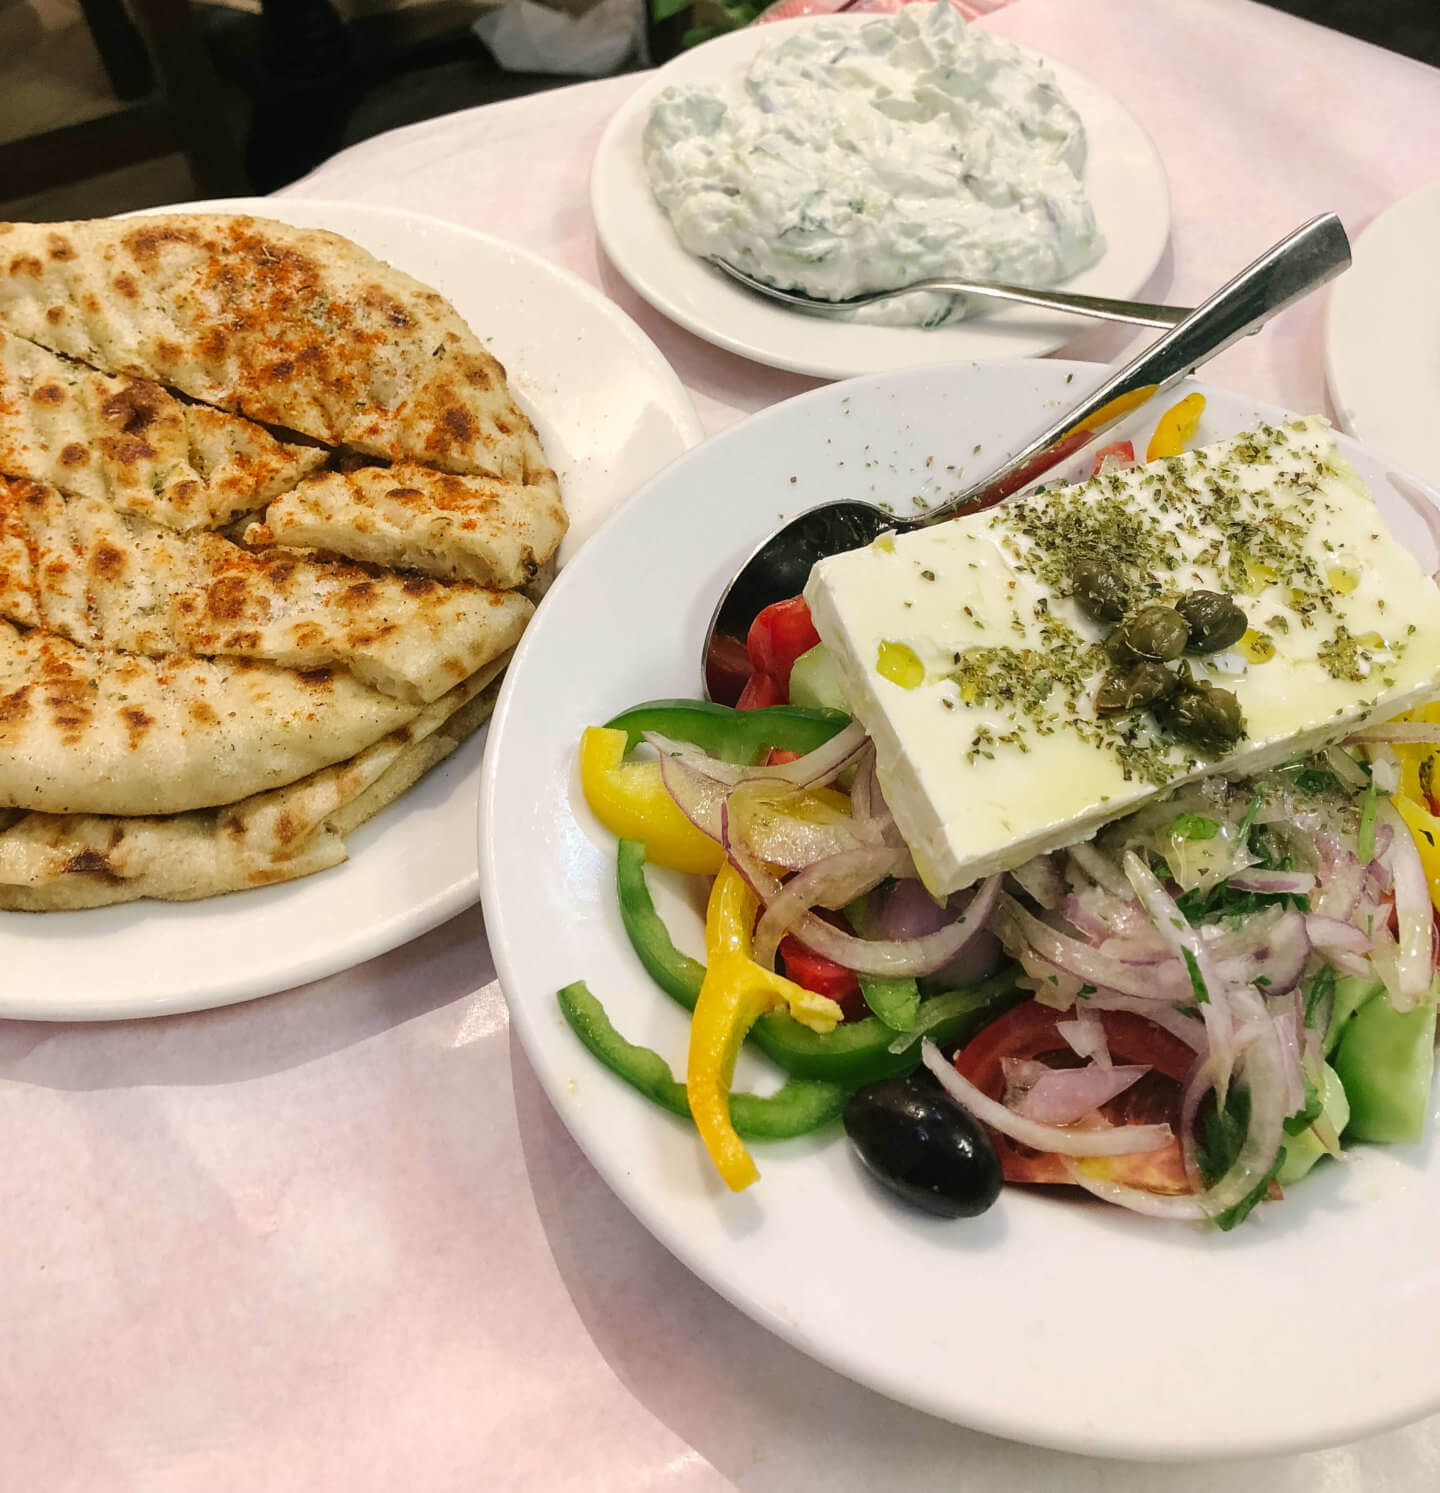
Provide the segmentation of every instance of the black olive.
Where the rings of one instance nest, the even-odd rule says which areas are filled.
[[[1129,588],[1122,574],[1104,561],[1088,557],[1076,563],[1071,577],[1074,599],[1082,611],[1095,621],[1116,622],[1123,618],[1128,607]]]
[[[1153,604],[1143,608],[1114,629],[1107,640],[1107,647],[1112,658],[1121,663],[1144,661],[1166,662],[1178,659],[1184,651],[1190,639],[1190,629],[1184,618],[1172,607],[1161,604]]]
[[[1180,684],[1179,676],[1162,664],[1152,661],[1142,661],[1123,673],[1107,676],[1097,691],[1095,703],[1096,712],[1103,715],[1156,706],[1176,691]]]
[[[927,1071],[922,1069],[906,1077],[886,1079],[861,1089],[848,1101],[843,1118],[845,1129],[867,1168],[880,1183],[902,1199],[933,1214],[948,1218],[977,1216],[994,1204],[1002,1184],[1001,1167],[987,1132],[968,1112],[956,1105]]]
[[[1240,640],[1248,626],[1247,616],[1231,597],[1211,591],[1198,590],[1181,597],[1175,604],[1175,609],[1185,620],[1190,630],[1188,650],[1197,653],[1215,652],[1229,647]]]

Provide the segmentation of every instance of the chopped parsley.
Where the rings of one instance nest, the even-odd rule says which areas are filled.
[[[1322,966],[1313,979],[1309,989],[1305,994],[1304,1025],[1307,1029],[1313,1028],[1322,1005],[1326,998],[1332,995],[1336,984],[1336,972],[1333,966],[1327,964]]]

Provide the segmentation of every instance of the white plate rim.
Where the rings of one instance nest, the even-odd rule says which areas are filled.
[[[1398,393],[1403,400],[1413,398],[1421,388],[1440,398],[1440,360],[1399,356],[1392,336],[1383,355],[1371,356],[1357,345],[1356,318],[1373,321],[1374,307],[1366,305],[1367,298],[1373,300],[1376,281],[1389,282],[1386,266],[1371,267],[1371,255],[1393,253],[1392,237],[1397,227],[1417,218],[1440,229],[1440,182],[1439,178],[1391,203],[1368,223],[1354,241],[1352,269],[1329,288],[1324,319],[1324,361],[1327,390],[1338,424],[1354,437],[1382,446],[1398,439],[1397,455],[1414,464],[1403,419],[1386,405]],[[1440,324],[1440,290],[1432,281],[1403,281],[1403,313],[1412,323],[1421,306],[1426,306],[1431,324]],[[1432,485],[1440,485],[1440,443],[1432,439],[1427,454],[1432,465],[1420,473]],[[1373,391],[1378,382],[1384,396]]]
[[[646,1192],[624,1157],[606,1146],[600,1133],[577,1122],[573,1079],[549,1065],[544,1027],[560,1032],[580,1056],[570,1064],[577,1073],[597,1073],[600,1081],[643,1111],[648,1107],[584,1053],[553,1009],[553,992],[523,993],[518,946],[510,937],[510,902],[505,893],[504,850],[488,836],[482,836],[482,898],[493,959],[519,1040],[550,1101],[582,1151],[631,1213],[682,1263],[744,1313],[813,1358],[861,1384],[941,1418],[1010,1439],[1084,1455],[1167,1461],[1227,1459],[1298,1452],[1346,1442],[1409,1422],[1440,1408],[1440,1373],[1434,1373],[1424,1392],[1384,1411],[1278,1428],[1263,1413],[1221,1447],[1202,1438],[1164,1440],[1140,1425],[1122,1429],[1072,1423],[1043,1427],[994,1405],[965,1405],[867,1361],[852,1345],[843,1346],[738,1284],[696,1238],[677,1230],[661,1193]],[[498,747],[488,756],[482,782],[482,814],[491,820],[505,762],[505,742],[514,699],[526,677],[527,653],[545,644],[539,631],[525,641],[498,704],[494,724]],[[871,376],[801,395],[712,440],[676,465],[676,473],[718,447],[750,438],[757,423],[783,417],[784,408],[834,398],[848,390],[859,396],[885,384],[885,376]],[[1216,400],[1233,401],[1269,419],[1290,414],[1279,406],[1190,379],[1172,398],[1195,389]],[[1048,360],[1028,367],[1054,370],[1057,397],[1068,397],[1058,375],[1098,374],[1097,365]],[[669,478],[661,476],[636,495],[632,514],[643,513],[652,493],[663,492]],[[1440,1116],[1432,1116],[1427,1166],[1433,1178],[1435,1163],[1434,1133]],[[1361,445],[1342,435],[1340,443],[1354,453]],[[619,531],[624,515],[616,515],[606,529]],[[566,578],[571,586],[582,584],[583,570]],[[929,377],[945,377],[946,369],[929,369]],[[1134,416],[1121,433],[1144,423]],[[651,992],[663,1009],[669,1005],[658,992]],[[645,1034],[629,1031],[632,1040],[646,1041]],[[1394,465],[1370,456],[1394,473]],[[1429,493],[1439,507],[1440,494]]]
[[[149,990],[137,975],[128,994],[115,999],[102,991],[73,989],[55,996],[50,986],[0,992],[0,1018],[52,1021],[94,1021],[178,1014],[243,1002],[293,988],[358,965],[413,940],[479,902],[479,864],[442,886],[411,889],[411,899],[311,951],[297,945],[288,958],[228,969],[210,966],[201,984],[182,983],[160,949],[161,990]],[[143,217],[200,212],[241,213],[359,236],[362,223],[379,220],[396,232],[436,236],[453,244],[480,245],[495,261],[520,261],[527,273],[559,287],[619,338],[633,366],[643,368],[683,451],[697,443],[705,434],[687,390],[652,340],[619,306],[574,273],[521,246],[461,224],[399,208],[325,199],[252,197],[188,202],[149,208],[120,216]],[[188,903],[140,902],[74,912],[0,913],[0,950],[7,939],[50,929],[58,943],[111,922],[130,927],[140,920],[183,936],[187,924],[214,912],[240,936],[264,932],[268,912],[278,899],[312,892],[322,882],[336,902],[346,895],[336,884],[361,855],[383,853],[371,843],[431,778],[438,784],[464,778],[478,800],[480,760],[488,737],[488,722],[451,757],[434,768],[395,803],[348,838],[349,859],[337,867],[291,882]],[[516,389],[517,399],[533,417],[547,418],[535,399]],[[457,830],[473,845],[469,814],[458,816]],[[629,493],[616,493],[607,501],[610,509],[620,506]],[[525,380],[529,370],[514,368],[511,376]],[[415,277],[428,283],[423,265]]]
[[[996,308],[983,321],[1014,334],[1004,346],[988,353],[974,322],[932,331],[846,325],[758,304],[756,297],[680,250],[667,217],[649,195],[634,189],[633,173],[639,171],[638,139],[648,107],[660,90],[675,83],[711,81],[721,62],[737,70],[763,46],[795,28],[835,23],[859,26],[878,19],[874,15],[839,13],[754,25],[710,41],[665,63],[632,93],[610,119],[597,146],[590,173],[590,203],[598,240],[606,257],[632,290],[668,319],[711,344],[752,361],[799,374],[829,379],[846,378],[924,363],[939,365],[971,358],[1003,359],[1051,353],[1084,333],[1087,321],[1020,307]],[[1131,299],[1147,283],[1164,257],[1172,215],[1169,181],[1160,152],[1141,122],[1118,98],[1086,74],[1021,42],[1012,44],[1051,67],[1068,96],[1078,93],[1087,107],[1101,104],[1118,112],[1129,135],[1127,145],[1145,160],[1151,222],[1142,268],[1116,282],[1104,259],[1065,283],[1064,289]],[[627,248],[630,214],[643,215],[644,230],[672,264],[657,272]],[[763,314],[770,334],[762,340],[726,329],[726,310],[741,317]],[[830,352],[798,354],[786,350],[786,337],[799,329],[834,345]],[[688,284],[715,300],[714,314],[695,314],[676,293]],[[1095,159],[1093,140],[1087,153],[1087,177]],[[857,340],[843,333],[858,334],[859,352],[843,350]]]

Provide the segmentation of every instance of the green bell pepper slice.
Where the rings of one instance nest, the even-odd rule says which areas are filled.
[[[605,1066],[654,1103],[681,1118],[691,1119],[685,1084],[678,1081],[664,1058],[652,1049],[631,1043],[616,1030],[601,1003],[583,982],[575,982],[556,993],[563,1016],[584,1046]],[[841,1084],[793,1077],[776,1093],[765,1097],[736,1091],[729,1098],[730,1119],[739,1135],[746,1140],[783,1140],[797,1137],[817,1130],[839,1117],[852,1090]]]
[[[1331,1060],[1350,1104],[1350,1117],[1344,1138],[1385,1143],[1413,1143],[1421,1141],[1430,1106],[1436,1024],[1436,1007],[1429,1003],[1398,1013],[1383,994],[1365,1002],[1349,1022]]]
[[[728,762],[751,766],[773,748],[805,755],[817,749],[851,723],[849,716],[839,711],[785,705],[742,711],[708,701],[666,699],[644,703],[625,711],[606,723],[607,727],[627,731],[627,752],[635,749],[645,731],[655,732],[672,739],[696,745]]]
[[[947,992],[921,1001],[912,1030],[900,1034],[875,1016],[842,1025],[823,1035],[812,1031],[781,1010],[765,1014],[751,1030],[750,1039],[785,1072],[800,1077],[831,1081],[853,1088],[913,1070],[918,1065],[920,1036],[928,1036],[941,1048],[959,1044],[982,1025],[1029,997],[1016,987],[1013,971],[1006,969],[971,990]],[[623,924],[638,959],[658,986],[687,1010],[693,1010],[704,976],[704,964],[677,950],[663,921],[656,912],[644,873],[645,857],[642,842],[620,841],[617,856],[617,887]]]

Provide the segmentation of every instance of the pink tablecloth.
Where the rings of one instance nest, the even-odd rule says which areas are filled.
[[[124,1026],[0,1025],[0,1130],[6,1150],[0,1269],[0,1488],[63,1493],[256,1490],[433,1493],[466,1490],[871,1490],[1085,1489],[1167,1493],[1246,1484],[1286,1493],[1396,1493],[1440,1484],[1440,1419],[1341,1450],[1223,1471],[1092,1462],[1000,1443],[912,1413],[849,1384],[770,1338],[688,1275],[619,1206],[577,1153],[510,1035],[477,910],[399,952],[311,987],[221,1012]],[[1189,301],[1305,216],[1334,207],[1353,231],[1432,174],[1440,157],[1440,74],[1239,0],[1021,0],[987,23],[1105,80],[1149,126],[1169,166],[1175,197],[1175,242],[1149,292]],[[634,81],[620,78],[432,121],[349,150],[293,190],[302,195],[404,206],[468,223],[534,248],[605,288],[646,328],[678,370],[711,432],[808,384],[718,353],[649,312],[598,258],[585,199],[589,161],[602,126]],[[1217,360],[1206,377],[1305,410],[1323,407],[1319,300]],[[1129,343],[1126,333],[1098,328],[1077,339],[1070,354],[1109,359]]]

